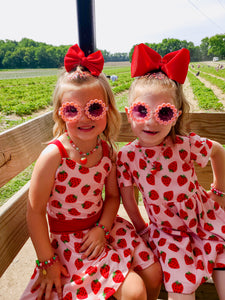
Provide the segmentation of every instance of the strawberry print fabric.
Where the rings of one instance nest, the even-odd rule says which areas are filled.
[[[207,280],[211,275],[214,267],[225,267],[225,212],[217,203],[210,199],[206,191],[199,185],[194,168],[194,162],[204,167],[208,162],[212,147],[212,142],[193,133],[186,137],[177,136],[174,144],[169,136],[161,145],[150,148],[140,147],[137,140],[123,147],[118,155],[118,179],[120,187],[129,186],[135,182],[142,194],[144,203],[150,222],[150,241],[151,248],[160,261],[164,274],[164,282],[166,290],[170,292],[189,294],[194,292],[200,284]],[[151,164],[155,161],[155,171],[151,172]]]
[[[78,299],[98,300],[107,299],[114,294],[124,280],[131,267],[138,270],[145,269],[155,262],[156,258],[141,238],[137,235],[133,226],[127,221],[117,216],[114,222],[109,239],[102,254],[96,260],[81,259],[81,254],[79,250],[82,244],[82,239],[88,230],[77,231],[73,233],[51,234],[51,241],[52,245],[59,257],[61,262],[67,269],[70,275],[69,278],[62,278],[63,286],[63,300]],[[102,195],[102,191],[105,179],[111,168],[111,161],[108,155],[108,145],[102,141],[103,151],[104,155],[98,165],[88,168],[82,166],[67,157],[63,158],[55,176],[55,183],[48,203],[47,210],[49,215],[60,220],[70,220],[76,218],[86,218],[95,214],[101,210],[103,204]],[[31,288],[39,275],[36,269],[21,299],[36,299],[38,294],[38,290],[32,293]],[[51,300],[58,300],[57,294],[54,290],[51,296]]]

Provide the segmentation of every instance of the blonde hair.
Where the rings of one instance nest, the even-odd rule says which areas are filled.
[[[63,134],[66,129],[66,124],[59,115],[59,109],[61,105],[62,98],[64,93],[69,90],[86,88],[96,86],[100,86],[103,92],[106,104],[108,106],[107,115],[107,123],[106,127],[101,135],[101,138],[108,142],[111,147],[115,146],[115,141],[120,129],[121,119],[120,113],[117,109],[114,96],[110,86],[107,79],[105,75],[101,73],[98,77],[92,76],[89,72],[78,67],[76,71],[68,73],[65,71],[62,72],[57,82],[53,95],[53,119],[55,123],[53,129],[53,136],[56,138]]]
[[[149,90],[154,87],[158,89],[169,90],[175,94],[174,101],[174,105],[176,106],[177,110],[183,112],[179,116],[177,120],[175,125],[171,129],[169,135],[171,136],[173,141],[175,141],[175,135],[185,135],[187,134],[184,127],[185,119],[190,110],[190,106],[184,94],[183,89],[183,85],[178,83],[171,79],[170,79],[161,72],[158,72],[153,74],[148,74],[135,79],[131,85],[129,90],[128,101],[130,106],[134,100],[139,96],[143,94],[147,90]]]

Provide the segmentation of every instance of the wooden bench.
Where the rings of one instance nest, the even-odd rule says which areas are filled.
[[[0,187],[1,187],[35,161],[46,144],[43,144],[52,138],[52,128],[53,124],[51,111],[41,116],[0,134]],[[5,203],[0,209],[0,277],[3,274],[28,239],[29,236],[26,223],[26,205],[28,196],[29,182],[24,187]],[[192,113],[188,116],[187,127],[187,131],[193,131],[202,136],[213,139],[225,145],[225,113]],[[210,281],[200,286],[196,294],[196,299],[204,300],[207,294],[207,299],[214,300],[218,299],[214,286]],[[135,138],[132,133],[128,122],[125,113],[121,113],[123,122],[117,142],[130,142]],[[208,165],[205,169],[197,168],[200,183],[208,189],[212,180],[212,176],[211,167]],[[163,287],[160,294],[160,299],[167,299],[167,294]]]

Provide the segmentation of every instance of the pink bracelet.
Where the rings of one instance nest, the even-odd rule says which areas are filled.
[[[38,260],[36,260],[36,265],[38,269],[46,269],[55,263],[55,262],[59,261],[59,259],[58,255],[55,254],[53,257],[48,260],[41,262]]]
[[[225,196],[225,193],[223,192],[222,192],[214,187],[212,183],[211,185],[211,191],[218,196],[223,197]]]
[[[104,230],[106,239],[109,239],[110,235],[110,233],[108,229],[103,225],[98,222],[97,221],[96,226],[102,228]]]
[[[147,233],[149,229],[148,227],[148,223],[146,223],[145,226],[145,228],[137,233],[141,236]]]

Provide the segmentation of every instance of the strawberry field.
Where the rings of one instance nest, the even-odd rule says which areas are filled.
[[[0,71],[0,127],[2,131],[42,114],[47,111],[52,109],[52,93],[60,70],[55,69],[48,69],[44,70],[28,70]],[[190,65],[187,79],[184,86],[184,92],[191,105],[192,111],[211,112],[225,112],[225,69],[217,63],[212,64],[202,63],[195,63]],[[118,76],[118,80],[113,82],[109,79],[110,86],[111,85],[116,98],[117,105],[120,111],[124,111],[124,108],[127,104],[128,89],[133,79],[130,78],[130,66],[106,66],[103,71],[108,76],[115,74]],[[6,201],[30,179],[30,175],[34,166],[31,166],[0,189],[0,205]]]

